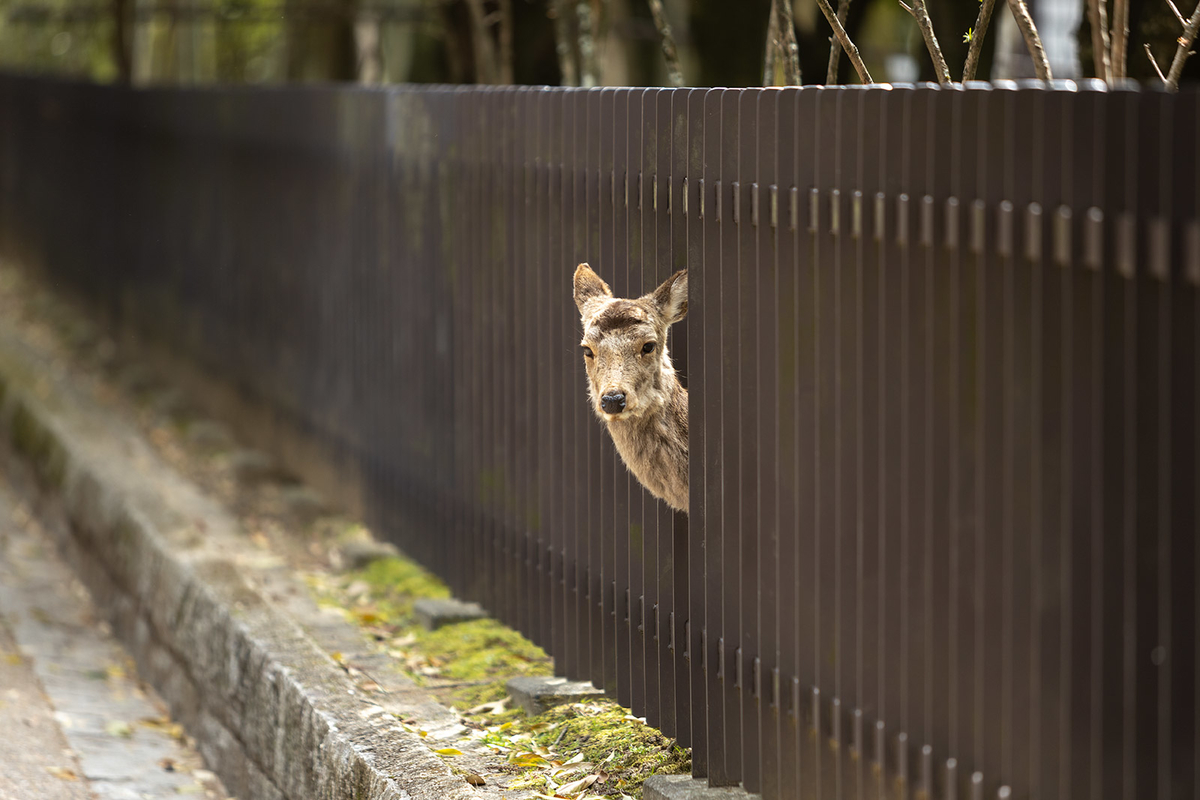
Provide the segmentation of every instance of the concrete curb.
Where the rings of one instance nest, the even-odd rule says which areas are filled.
[[[52,363],[0,328],[0,439],[33,468],[45,497],[62,509],[61,543],[117,635],[137,661],[139,672],[168,701],[172,714],[196,740],[203,755],[234,797],[273,800],[309,798],[467,798],[479,795],[390,714],[357,690],[345,672],[289,617],[278,610],[247,581],[221,543],[233,535],[235,523],[228,513],[160,462],[134,429],[73,391]]]

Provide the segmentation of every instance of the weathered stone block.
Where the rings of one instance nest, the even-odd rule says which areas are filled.
[[[525,710],[530,716],[538,715],[556,706],[604,696],[604,692],[596,688],[589,682],[573,682],[561,677],[532,677],[524,676],[510,679],[506,686],[515,703]]]
[[[693,778],[689,775],[652,775],[643,785],[643,800],[750,800],[761,796],[752,794],[739,787],[709,787],[706,780]]]
[[[478,604],[452,599],[443,599],[421,598],[414,603],[414,613],[421,625],[431,631],[447,625],[484,618],[488,615]]]

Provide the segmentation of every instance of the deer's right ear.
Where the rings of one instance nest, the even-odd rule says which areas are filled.
[[[612,293],[608,285],[591,269],[587,263],[580,263],[574,274],[574,300],[581,314],[585,315],[585,306],[592,301],[599,299],[612,298]]]

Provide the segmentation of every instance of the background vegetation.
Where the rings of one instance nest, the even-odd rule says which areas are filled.
[[[405,82],[636,85],[749,86],[776,83],[854,82],[861,79],[846,57],[830,71],[830,27],[816,0],[0,0],[0,68],[142,84],[183,84],[354,81],[371,84]],[[876,80],[937,80],[938,74],[918,20],[926,13],[948,66],[950,80],[961,80],[971,38],[979,36],[981,0],[919,0],[908,10],[899,0],[832,0],[845,20],[845,30],[861,52],[864,66]],[[1127,75],[1138,80],[1158,80],[1143,45],[1149,44],[1165,72],[1188,29],[1166,0],[1108,0],[1105,19],[1116,35],[1121,14],[1128,14]],[[1001,29],[1014,26],[1005,0],[998,0],[979,58],[978,79],[1034,75],[1022,43]],[[1040,24],[1055,14],[1075,17],[1070,67],[1054,77],[1087,77],[1099,73],[1085,5],[1098,0],[1029,0],[1032,17]],[[662,46],[667,31],[672,53],[677,53],[677,73]],[[1015,58],[999,58],[997,49],[1006,47]],[[1183,80],[1200,67],[1189,63]],[[780,58],[773,58],[771,43],[778,45]]]

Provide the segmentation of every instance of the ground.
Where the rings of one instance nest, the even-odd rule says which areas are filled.
[[[457,711],[462,721],[449,736],[442,730],[429,746],[469,781],[483,780],[470,770],[471,753],[483,749],[503,758],[508,788],[517,796],[531,792],[550,797],[639,797],[642,782],[654,772],[677,773],[690,771],[688,752],[616,704],[608,700],[569,705],[532,718],[507,707],[505,681],[517,675],[552,675],[552,659],[520,634],[490,619],[458,624],[428,633],[417,624],[411,609],[416,598],[449,596],[443,582],[402,555],[373,561],[361,569],[347,569],[345,554],[353,543],[370,540],[372,534],[356,520],[329,508],[321,498],[261,454],[243,449],[225,424],[208,416],[144,362],[133,359],[97,330],[82,310],[8,268],[0,267],[0,313],[21,325],[22,334],[55,351],[69,370],[90,380],[102,401],[136,422],[164,460],[235,512],[247,538],[269,559],[280,560],[302,577],[313,599],[325,612],[350,620],[361,634],[361,648],[386,654],[393,666]],[[347,654],[332,649],[330,656],[365,685],[372,683]],[[416,720],[401,720],[423,735]]]

